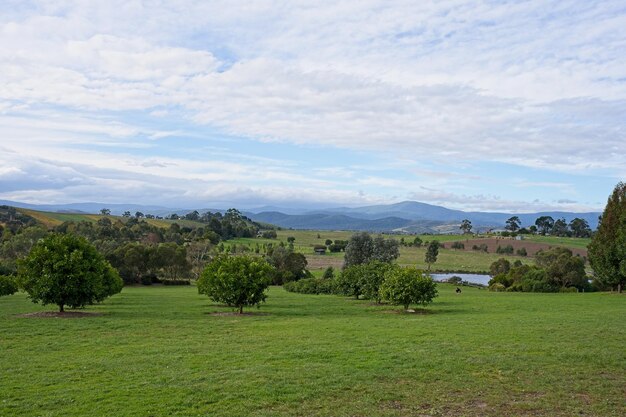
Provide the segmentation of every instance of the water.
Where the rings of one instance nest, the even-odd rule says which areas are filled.
[[[476,284],[481,284],[486,286],[491,278],[491,276],[483,274],[454,273],[438,273],[430,275],[436,281],[440,281],[445,280],[453,276],[458,276],[464,281]]]

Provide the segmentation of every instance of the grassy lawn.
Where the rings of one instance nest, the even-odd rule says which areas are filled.
[[[444,416],[626,416],[624,393],[626,382],[626,297],[613,294],[542,294],[495,293],[466,288],[460,296],[453,293],[453,286],[439,285],[441,295],[425,314],[397,314],[393,308],[334,296],[309,296],[286,293],[282,288],[271,288],[267,303],[252,316],[220,316],[207,313],[231,309],[214,305],[192,287],[159,287],[125,288],[123,292],[101,304],[85,310],[103,315],[84,318],[21,318],[15,314],[43,310],[20,294],[0,298],[0,415],[5,416]]]

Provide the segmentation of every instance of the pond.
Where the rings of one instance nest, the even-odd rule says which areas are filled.
[[[464,281],[466,281],[470,283],[479,284],[487,286],[491,276],[483,274],[456,273],[434,273],[430,276],[436,281],[441,281],[446,280],[451,277],[456,276],[460,277]]]

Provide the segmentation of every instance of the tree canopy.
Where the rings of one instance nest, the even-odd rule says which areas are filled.
[[[220,255],[212,260],[206,267],[197,283],[198,293],[207,295],[216,302],[221,302],[237,308],[240,314],[243,313],[243,308],[247,306],[258,306],[267,299],[265,292],[271,282],[271,278],[274,268],[261,258],[248,256],[238,256]]]
[[[33,302],[39,302],[44,305],[55,304],[59,307],[59,311],[63,312],[65,306],[76,308],[102,301],[106,298],[121,291],[123,283],[117,272],[94,247],[83,238],[70,234],[50,234],[35,245],[28,256],[19,263],[18,274],[18,285],[26,291]]]
[[[619,182],[608,199],[607,204],[601,217],[597,231],[594,235],[588,249],[589,260],[594,272],[596,281],[603,286],[614,288],[621,292],[626,282],[626,183]]]

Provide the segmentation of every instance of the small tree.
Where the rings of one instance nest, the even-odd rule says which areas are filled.
[[[40,302],[44,305],[55,304],[59,307],[59,311],[63,312],[65,306],[77,308],[100,301],[121,291],[123,283],[117,272],[92,245],[83,238],[68,234],[51,234],[36,244],[26,258],[20,262],[19,267],[18,285],[26,291],[34,303]]]
[[[425,256],[425,261],[428,265],[429,272],[431,268],[431,264],[436,262],[437,260],[438,255],[439,251],[439,245],[440,247],[439,241],[435,240],[432,240],[428,245]]]
[[[265,292],[271,282],[271,278],[274,268],[264,260],[256,257],[246,256],[235,256],[221,255],[212,260],[206,267],[197,283],[198,293],[207,295],[216,302],[221,302],[238,309],[239,314],[243,314],[243,308],[247,306],[260,305],[267,297]]]
[[[346,268],[340,273],[336,280],[336,286],[339,293],[348,296],[354,296],[357,300],[362,293],[363,287],[362,289],[363,282],[361,278],[363,274],[364,264],[356,264],[358,265],[353,265]]]
[[[472,225],[470,220],[466,219],[465,219],[461,222],[460,229],[462,230],[463,234],[469,234],[471,233]]]
[[[385,274],[390,270],[398,267],[389,263],[388,263],[375,260],[361,266],[359,271],[360,273],[360,286],[363,296],[367,299],[373,300],[377,303],[381,302],[380,288],[384,280]]]
[[[102,208],[100,211],[101,215],[105,216],[109,216],[111,213],[110,209],[106,208]]]
[[[521,222],[518,216],[513,216],[506,220],[506,224],[505,229],[511,232],[515,232],[520,229],[520,226]]]
[[[322,277],[325,279],[327,279],[331,280],[335,278],[334,268],[332,266],[328,266],[324,272]]]
[[[423,275],[421,271],[415,268],[392,268],[385,275],[384,281],[381,286],[380,291],[382,298],[395,305],[402,305],[406,311],[412,303],[425,306],[430,303],[437,295],[436,283],[429,277]]]
[[[344,266],[347,268],[351,266],[363,264],[369,262],[372,258],[374,250],[374,242],[370,234],[365,232],[355,234],[350,238],[345,250]]]
[[[14,279],[12,277],[8,276],[0,275],[0,296],[4,296],[11,295],[18,291],[18,289]]]

